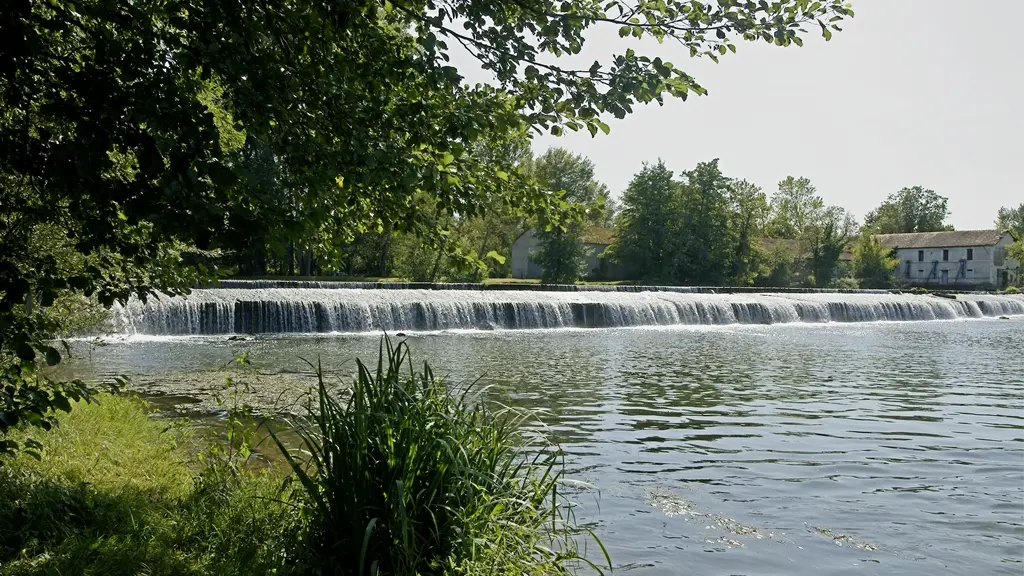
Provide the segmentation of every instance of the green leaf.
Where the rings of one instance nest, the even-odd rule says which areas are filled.
[[[47,346],[43,348],[46,364],[49,366],[53,366],[59,364],[61,360],[61,356],[59,352],[55,348]]]
[[[211,181],[217,186],[228,187],[233,185],[239,181],[238,175],[233,171],[219,162],[212,162],[207,165],[207,173]]]
[[[831,40],[832,36],[832,32],[825,23],[820,20],[818,22],[820,26],[822,31],[822,35],[825,39],[827,41]]]
[[[42,290],[40,293],[40,305],[44,307],[49,307],[53,305],[54,301],[54,292],[51,290]]]
[[[507,172],[501,170],[497,170],[496,172],[496,176],[500,179],[504,181],[508,181],[509,177],[509,176]]]
[[[490,258],[496,261],[500,264],[504,264],[506,262],[506,258],[500,254],[496,251],[492,250],[487,253],[485,257]]]
[[[72,408],[71,404],[67,397],[64,394],[56,393],[52,401],[53,407],[62,411],[67,412],[71,412]]]
[[[18,423],[19,419],[17,412],[0,411],[0,429],[5,428],[13,427]]]
[[[17,356],[22,360],[28,362],[35,360],[35,350],[28,342],[22,341],[16,344],[15,348]]]
[[[619,32],[619,37],[625,37],[630,35],[632,30],[632,29],[629,25],[625,25],[620,27]]]
[[[610,127],[606,123],[599,121],[601,120],[596,120],[597,125],[600,130],[605,134],[608,135],[610,132]]]

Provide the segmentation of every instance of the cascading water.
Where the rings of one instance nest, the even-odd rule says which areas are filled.
[[[275,287],[236,287],[230,288],[196,289],[189,296],[151,298],[145,303],[136,300],[114,308],[114,324],[121,333],[158,335],[357,332],[376,331],[428,331],[452,329],[533,329],[544,328],[654,326],[716,324],[752,324],[935,320],[1024,314],[1024,296],[970,294],[953,298],[883,293],[775,293],[721,294],[667,290],[638,292],[618,290],[542,291],[504,290]]]

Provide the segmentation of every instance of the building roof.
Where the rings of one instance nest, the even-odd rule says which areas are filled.
[[[785,249],[794,255],[798,253],[799,249],[799,241],[795,239],[765,238],[761,238],[760,241],[763,249],[770,252],[779,249]]]
[[[611,228],[593,226],[586,229],[583,234],[584,243],[607,246],[613,243],[615,230]],[[528,234],[536,234],[536,228],[528,228],[520,233],[513,242],[518,242],[518,240]]]
[[[796,257],[801,251],[799,240],[793,239],[763,238],[758,240],[765,251],[771,252],[778,248],[785,248],[792,256]],[[853,255],[851,251],[847,249],[840,254],[839,260],[845,262],[852,261]],[[807,258],[806,254],[802,257]]]
[[[984,230],[945,231],[895,234],[880,234],[875,236],[886,248],[903,248],[907,249],[982,246],[992,246],[999,242],[1005,232],[995,229]]]
[[[614,236],[614,228],[594,227],[587,228],[584,232],[583,237],[585,243],[590,244],[609,245],[613,242]]]

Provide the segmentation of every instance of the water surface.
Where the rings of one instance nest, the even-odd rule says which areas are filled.
[[[638,574],[879,575],[957,574],[1018,575],[1024,572],[1024,318],[843,324],[505,331],[409,335],[415,354],[459,382],[478,378],[492,386],[491,395],[519,406],[543,409],[547,431],[569,454],[573,477],[593,483],[598,492],[579,496],[581,518],[594,522],[619,571]],[[258,379],[259,399],[273,403],[284,388],[300,388],[308,384],[308,369],[299,358],[320,359],[331,374],[349,375],[354,357],[371,358],[379,345],[375,336],[288,335],[229,342],[225,337],[132,339],[98,348],[67,366],[82,375],[129,374],[143,390],[191,396],[204,406],[223,384],[223,365],[244,351],[264,377]]]

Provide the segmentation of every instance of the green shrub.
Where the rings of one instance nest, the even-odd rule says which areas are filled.
[[[38,462],[24,451],[0,469],[0,574],[7,576],[35,574],[170,575],[288,574],[302,571],[301,517],[290,503],[290,490],[282,485],[282,474],[273,470],[239,473],[219,459],[202,468],[189,455],[193,436],[167,420],[151,418],[146,403],[129,397],[104,395],[98,404],[81,402],[58,425],[42,437],[44,449]]]
[[[1018,287],[1014,286],[1010,286],[1010,287],[1005,288],[1004,293],[1009,294],[1019,294],[1022,292],[1021,291]]]
[[[928,290],[922,287],[915,287],[908,290],[909,293],[917,295],[922,295],[927,294],[930,292]]]
[[[101,305],[96,296],[88,297],[68,291],[54,299],[53,305],[45,309],[46,314],[54,320],[59,328],[53,337],[84,336],[100,334],[107,330],[107,323],[111,317],[110,311]]]
[[[857,279],[847,276],[846,276],[833,280],[830,287],[835,289],[848,290],[855,290],[861,288],[861,286]]]
[[[375,370],[358,361],[358,374],[349,398],[342,402],[329,393],[318,365],[314,367],[320,377],[317,396],[306,423],[300,426],[304,455],[277,442],[305,490],[309,514],[309,537],[319,570],[335,574],[380,574],[505,573],[553,574],[569,572],[568,563],[578,558],[572,517],[561,495],[563,463],[559,452],[551,449],[530,450],[520,428],[524,418],[509,411],[495,411],[464,390],[454,391],[433,376],[428,365],[415,373],[404,342],[395,346],[384,338]]]
[[[565,497],[569,486],[562,478],[564,463],[559,452],[522,432],[525,417],[508,410],[495,410],[467,390],[455,393],[426,368],[415,374],[404,343],[394,347],[385,339],[375,371],[362,364],[350,395],[343,403],[329,393],[321,375],[316,401],[295,442],[307,451],[305,455],[288,450],[279,435],[272,437],[290,465],[254,470],[249,458],[256,422],[248,411],[230,407],[225,432],[208,445],[183,422],[151,417],[148,404],[132,397],[102,395],[98,404],[81,402],[52,430],[44,432],[38,461],[25,450],[0,466],[0,575],[47,574],[159,575],[308,574],[514,574],[549,575],[569,572],[578,565],[577,530]],[[27,432],[23,425],[12,432],[19,440]]]

